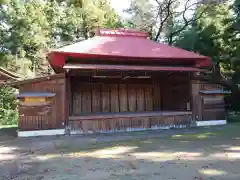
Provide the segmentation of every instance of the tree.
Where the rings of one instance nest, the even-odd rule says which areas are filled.
[[[232,5],[229,1],[220,2],[207,2],[209,3],[193,2],[186,0],[183,4],[183,6],[179,12],[179,2],[176,0],[165,0],[160,2],[156,0],[154,5],[147,0],[149,8],[144,9],[141,5],[141,0],[134,0],[128,11],[131,15],[131,23],[140,28],[150,25],[154,31],[152,39],[165,42],[171,45],[173,45],[208,56],[213,60],[214,66],[210,72],[203,73],[196,77],[197,79],[219,84],[223,85],[226,88],[232,90],[234,95],[232,99],[239,99],[240,95],[240,58],[240,17],[240,0],[236,0]],[[190,16],[188,11],[192,12]],[[138,23],[134,23],[138,19]]]
[[[19,73],[28,77],[33,77],[49,73],[49,67],[44,54],[51,49],[59,46],[89,38],[94,29],[100,27],[110,27],[112,28],[122,26],[118,16],[112,8],[107,0],[95,0],[91,1],[83,0],[52,0],[48,1],[40,0],[30,0],[26,1],[20,0],[0,0],[0,7],[0,66],[4,66],[11,70]],[[17,117],[15,96],[14,91],[10,87],[0,86],[0,124],[5,124],[13,122]]]
[[[59,41],[76,41],[80,38],[87,39],[92,36],[92,32],[95,28],[104,27],[114,28],[121,27],[120,19],[111,6],[109,0],[95,0],[91,1],[81,0],[73,0],[71,1],[62,1],[59,3],[66,7],[64,7],[64,16],[60,19],[59,27],[62,31],[60,37],[63,39]]]
[[[18,120],[17,121],[18,117],[17,108],[16,102],[15,91],[13,88],[8,87],[4,87],[4,85],[0,85],[0,125],[6,125],[17,124]]]
[[[39,1],[30,1],[24,2],[17,0],[11,0],[5,7],[0,9],[0,24],[2,25],[0,29],[1,35],[1,53],[5,57],[7,56],[6,60],[10,60],[6,63],[12,70],[19,71],[27,76],[35,75],[30,72],[36,72],[36,68],[43,62],[42,53],[44,53],[47,48],[49,43],[51,42],[51,38],[48,29],[48,24],[44,10],[43,12],[44,4]]]
[[[153,35],[152,39],[156,41],[163,41],[169,44],[173,44],[176,38],[182,32],[191,26],[196,20],[201,18],[203,14],[208,8],[208,6],[202,10],[202,12],[194,16],[193,15],[189,16],[189,14],[193,14],[195,12],[195,8],[199,3],[199,2],[188,0],[184,1],[174,0],[162,0],[164,1],[157,0],[153,1],[133,0],[130,7],[126,10],[131,16],[130,20],[129,20],[133,27],[149,31]],[[179,6],[183,4],[183,7]]]
[[[240,81],[240,73],[239,69],[240,61],[240,48],[239,29],[237,28],[238,20],[238,14],[235,7],[236,2],[232,5],[227,2],[219,4],[215,4],[207,11],[203,14],[202,18],[197,21],[193,26],[182,33],[180,35],[177,39],[175,46],[178,46],[188,50],[195,51],[207,56],[211,57],[215,65],[211,72],[206,73],[196,77],[200,80],[211,81],[209,82],[220,84],[224,87],[231,90],[232,92],[230,99],[228,97],[228,102],[230,102],[231,106],[239,110],[240,104],[237,100],[240,96],[240,91],[239,87]],[[201,5],[197,11],[198,14],[199,9],[206,5]]]
[[[35,0],[26,1],[16,0],[9,0],[8,4],[1,5],[4,7],[0,9],[0,41],[1,45],[0,54],[0,63],[3,64],[11,69],[27,76],[33,76],[48,73],[47,61],[44,54],[50,49],[58,47],[66,44],[89,38],[89,37],[94,29],[100,27],[119,27],[121,24],[118,16],[112,8],[107,0],[101,0],[85,1],[81,0],[57,1],[53,0],[49,1]]]

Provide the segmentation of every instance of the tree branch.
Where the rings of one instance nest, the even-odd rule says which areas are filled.
[[[182,13],[182,17],[184,21],[184,25],[179,29],[175,31],[170,33],[169,38],[170,36],[171,41],[168,43],[171,44],[175,41],[172,40],[174,38],[172,37],[180,33],[187,28],[190,24],[199,19],[202,18],[203,14],[207,11],[210,6],[208,6],[205,8],[204,9],[199,15],[198,17],[194,17],[189,20],[187,19],[185,15],[187,10],[189,9],[187,8],[192,6],[187,6],[187,5],[190,0],[188,0],[185,5],[184,10]]]
[[[158,31],[156,35],[155,40],[156,41],[158,40],[163,29],[165,22],[167,21],[171,14],[170,15],[171,11],[171,6],[174,2],[173,0],[169,0],[167,3],[165,8],[163,10],[162,5],[163,4],[161,4],[156,0],[161,8],[161,14],[159,14],[160,16],[160,25],[158,29]],[[166,15],[164,19],[162,19],[163,14],[166,10],[167,11]]]

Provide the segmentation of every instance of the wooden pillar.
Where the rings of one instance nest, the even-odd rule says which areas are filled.
[[[64,108],[65,106],[64,112],[65,124],[65,128],[68,125],[69,121],[69,113],[70,113],[69,109],[70,111],[69,107],[70,101],[69,97],[70,91],[70,77],[68,73],[68,71],[66,71],[65,74],[65,81],[64,85],[65,83],[64,94]]]
[[[200,94],[199,93],[200,89],[201,91],[201,82],[198,80],[192,80],[191,83],[192,100],[192,112],[193,120],[202,120],[202,99]],[[194,73],[193,76],[195,75]]]
[[[72,90],[71,77],[69,73],[67,75],[66,81],[67,79],[67,89],[68,95],[67,93],[68,97],[68,116],[72,115],[72,113],[73,107],[72,109],[73,101]]]

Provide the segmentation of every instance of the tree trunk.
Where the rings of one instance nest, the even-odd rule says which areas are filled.
[[[85,39],[88,39],[88,30],[86,20],[86,16],[84,13],[83,18],[83,35]]]

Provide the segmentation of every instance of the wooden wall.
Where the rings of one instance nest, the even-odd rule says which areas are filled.
[[[214,95],[201,95],[202,99],[202,120],[224,120],[226,119],[225,115],[226,116],[225,108],[224,95],[216,94]],[[222,89],[224,88],[219,85],[215,84],[203,83],[201,89],[202,90],[211,90]]]
[[[192,94],[191,92],[192,99],[191,103],[192,109],[193,119],[196,120],[201,120],[202,118],[202,102],[201,97],[199,93],[200,89],[201,91],[201,86],[202,82],[196,80],[192,80],[191,83],[192,84],[191,88]]]
[[[200,94],[200,91],[209,90],[223,89],[220,85],[214,84],[210,84],[206,82],[196,81],[192,81],[192,99],[193,115],[193,119],[200,121],[213,120],[224,120],[225,118],[225,107],[224,96],[222,95],[208,95]]]
[[[81,120],[74,117],[74,120],[70,120],[70,134],[77,134],[100,133],[104,133],[124,131],[134,131],[152,129],[167,129],[172,127],[177,128],[187,127],[191,124],[192,118],[192,112],[170,112],[172,113],[166,112],[168,113],[161,113],[157,114],[155,113],[150,113],[137,116],[137,117],[133,114],[129,116],[123,117],[106,118],[102,117],[97,119],[88,119],[88,116],[84,120],[81,116]]]
[[[28,106],[19,105],[19,131],[34,130],[60,129],[64,128],[65,119],[64,112],[65,114],[66,105],[64,100],[65,96],[65,79],[64,75],[56,75],[56,76],[47,80],[41,80],[36,82],[32,81],[26,82],[20,85],[20,93],[27,92],[46,92],[57,93],[51,100],[49,104],[41,106],[31,107],[33,106],[27,107]]]
[[[82,84],[74,89],[73,96],[73,114],[78,115],[82,113],[86,113],[109,112],[139,112],[156,110],[160,110],[160,87],[156,85],[155,86],[151,85],[131,84],[88,84]]]
[[[190,102],[190,92],[189,83],[187,80],[185,83],[179,82],[157,82],[151,83],[145,81],[131,82],[118,80],[107,83],[103,80],[99,80],[99,82],[91,83],[84,83],[81,81],[76,79],[71,82],[72,98],[72,115],[76,115],[92,113],[111,112],[143,112],[147,111],[170,110],[187,110],[186,102]]]
[[[209,96],[204,95],[206,96],[202,96],[202,106],[203,120],[225,120],[225,111],[224,96],[220,95],[213,95]]]

